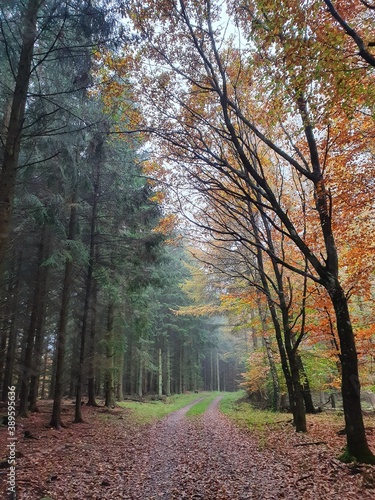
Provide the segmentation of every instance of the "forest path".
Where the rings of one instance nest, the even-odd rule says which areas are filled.
[[[41,406],[43,411],[21,421],[17,433],[17,447],[20,457],[17,461],[18,500],[40,500],[47,497],[56,500],[177,500],[181,499],[226,500],[265,499],[308,500],[351,500],[355,498],[374,500],[375,470],[371,467],[341,464],[336,458],[345,439],[341,436],[332,437],[340,427],[341,421],[334,425],[318,415],[311,419],[309,434],[296,434],[289,424],[263,425],[248,430],[238,427],[217,409],[221,397],[217,397],[202,416],[187,417],[186,413],[198,400],[153,424],[136,423],[130,410],[119,407],[112,409],[85,407],[85,424],[71,425],[61,431],[56,431],[45,425],[50,415],[52,401]],[[6,499],[5,493],[8,468],[0,471],[0,497]],[[72,421],[74,414],[74,406],[67,404],[64,408],[65,421]],[[0,450],[9,443],[5,426],[0,432]],[[23,434],[26,428],[37,439],[24,439]]]
[[[285,477],[289,470],[289,464],[284,465],[269,451],[260,451],[258,446],[250,435],[234,426],[218,409],[220,398],[218,396],[211,404],[202,417],[185,418],[185,414],[197,401],[172,414],[152,427],[147,446],[137,461],[138,465],[128,472],[125,499],[139,499],[150,500],[157,499],[170,500],[187,498],[192,499],[222,500],[249,499],[296,498],[295,491],[288,496],[285,485]]]

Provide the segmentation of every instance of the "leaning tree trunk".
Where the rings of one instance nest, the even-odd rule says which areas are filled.
[[[307,432],[306,414],[303,396],[303,391],[300,374],[299,367],[297,360],[297,353],[293,341],[292,330],[290,326],[289,314],[291,306],[287,304],[283,276],[276,259],[272,256],[271,259],[277,286],[276,292],[278,297],[281,312],[284,342],[285,350],[289,365],[291,381],[293,388],[293,393],[294,397],[290,403],[294,419],[294,422],[297,432]],[[269,222],[263,213],[261,213],[262,221],[266,230],[268,247],[271,249],[273,255],[277,255],[274,246]],[[258,199],[260,202],[260,196],[258,192]],[[254,228],[255,232],[258,229]],[[256,240],[259,241],[259,236]]]
[[[297,99],[297,104],[304,127],[305,135],[309,149],[313,175],[315,206],[319,216],[321,230],[324,241],[326,254],[323,266],[305,245],[303,241],[295,239],[296,244],[315,269],[319,276],[322,284],[329,294],[335,311],[337,328],[340,344],[342,372],[341,386],[346,426],[347,445],[346,458],[354,458],[358,461],[368,463],[375,463],[375,457],[369,448],[366,437],[360,400],[360,386],[358,374],[358,360],[353,330],[348,307],[348,300],[339,282],[339,260],[332,225],[332,197],[326,186],[322,169],[320,164],[318,147],[315,139],[313,125],[309,118],[307,103],[302,93]]]
[[[301,406],[296,404],[296,400],[295,389],[286,351],[284,344],[281,326],[274,302],[271,297],[271,293],[264,270],[262,251],[258,248],[257,253],[257,262],[263,289],[267,300],[268,309],[269,309],[275,333],[276,340],[281,361],[281,364],[287,388],[289,398],[289,402],[293,415],[294,423],[297,431],[303,431],[303,418],[295,412],[303,410]]]
[[[278,285],[278,293],[282,318],[285,350],[287,355],[290,369],[291,380],[293,387],[294,399],[291,405],[295,426],[297,432],[307,432],[306,414],[303,395],[303,389],[301,381],[299,366],[297,359],[298,357],[295,347],[292,340],[292,332],[289,321],[289,308],[285,301],[285,295],[282,282],[282,278],[277,268],[275,272]],[[273,267],[276,268],[277,264]]]
[[[275,362],[272,350],[269,339],[267,335],[267,322],[265,313],[262,309],[261,303],[259,297],[257,297],[257,304],[259,315],[261,320],[262,328],[262,338],[263,344],[266,350],[267,358],[270,368],[270,372],[271,374],[273,391],[272,396],[272,410],[276,412],[279,408],[280,396],[280,386]]]

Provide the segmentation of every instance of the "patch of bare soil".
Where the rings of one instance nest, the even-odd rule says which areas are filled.
[[[136,425],[126,410],[118,408],[108,411],[103,408],[82,408],[87,424],[71,424],[74,406],[69,404],[64,407],[68,428],[58,431],[46,427],[50,416],[51,402],[42,402],[41,413],[20,421],[17,430],[17,480],[19,500],[39,500],[45,496],[55,500],[153,500],[196,499],[219,500],[266,499],[309,499],[320,500],[360,498],[364,500],[375,498],[374,467],[343,465],[334,458],[337,454],[337,445],[345,440],[341,436],[329,441],[336,431],[327,425],[323,431],[318,416],[312,424],[312,432],[307,435],[295,435],[292,428],[282,424],[265,436],[238,428],[218,411],[217,399],[201,418],[186,419],[185,414],[190,406],[176,412],[155,424],[147,426]],[[7,431],[4,426],[0,431],[0,459],[6,460]],[[0,469],[0,498],[7,498],[5,493],[8,468]],[[32,437],[24,437],[27,430]]]

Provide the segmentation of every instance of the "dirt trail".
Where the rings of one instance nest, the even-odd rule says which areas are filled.
[[[128,477],[129,492],[125,499],[160,499],[167,500],[188,498],[214,500],[284,498],[296,498],[295,491],[290,497],[286,495],[283,478],[288,472],[288,467],[278,462],[271,453],[260,452],[252,439],[234,426],[218,411],[219,396],[201,418],[186,419],[185,415],[192,404],[174,413],[154,426],[151,432],[148,449],[143,456],[143,473],[139,468],[136,479],[133,472]]]
[[[138,467],[129,472],[124,499],[143,500],[166,500],[189,499],[219,500],[272,499],[310,500],[348,499],[353,497],[347,490],[348,483],[342,482],[337,475],[337,470],[328,468],[324,473],[325,482],[322,482],[322,473],[314,480],[315,471],[310,469],[308,458],[297,465],[287,455],[281,456],[269,450],[262,449],[250,433],[238,428],[218,411],[219,396],[210,406],[202,417],[187,419],[185,415],[191,405],[171,415],[153,426],[150,432],[147,448],[143,450]],[[372,498],[373,491],[363,491],[362,500]]]
[[[17,465],[17,478],[20,500],[39,500],[46,497],[56,500],[178,500],[186,499],[221,500],[269,499],[312,500],[351,500],[355,498],[370,500],[374,498],[375,479],[365,470],[345,465],[334,458],[337,453],[331,448],[310,443],[312,436],[298,435],[288,428],[270,429],[270,437],[276,436],[277,442],[265,441],[261,432],[254,433],[237,427],[218,410],[220,396],[212,403],[204,414],[198,417],[186,418],[186,413],[198,400],[153,425],[136,426],[126,416],[126,411],[119,409],[111,410],[108,420],[106,410],[85,408],[90,422],[58,431],[43,427],[43,414],[34,416],[27,423],[28,427],[39,439],[31,440],[22,438],[23,426],[19,432],[18,449],[21,453]],[[0,497],[7,477],[5,468],[0,475]]]

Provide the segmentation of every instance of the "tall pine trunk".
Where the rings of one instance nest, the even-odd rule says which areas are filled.
[[[162,396],[163,390],[163,371],[162,354],[162,350],[160,347],[158,350],[158,382],[157,386],[158,390],[158,397],[161,398]]]
[[[35,331],[35,337],[34,350],[32,360],[32,367],[30,383],[29,406],[29,411],[34,412],[38,411],[37,403],[39,384],[39,379],[41,371],[44,339],[44,327],[46,308],[47,289],[48,271],[48,267],[42,265],[40,272],[40,285],[37,316]],[[46,240],[43,246],[43,254],[42,258],[43,262],[48,256],[49,250],[49,241],[50,233],[46,234],[45,229],[42,233],[42,238]]]
[[[89,343],[88,366],[88,398],[87,405],[92,406],[99,406],[96,401],[95,380],[95,354],[96,332],[97,310],[97,299],[98,289],[97,282],[94,278],[93,283],[92,298],[91,315],[90,334]]]
[[[67,257],[65,267],[59,322],[56,341],[55,370],[53,393],[54,399],[50,426],[59,429],[63,424],[61,418],[61,406],[63,394],[63,386],[65,351],[67,328],[69,313],[69,306],[71,289],[73,278],[73,260]],[[71,202],[71,207],[68,234],[68,240],[74,241],[75,237],[75,229],[77,216],[76,199],[76,194],[74,190]]]
[[[29,0],[23,22],[23,31],[20,54],[18,64],[10,114],[5,140],[5,144],[0,177],[0,282],[4,272],[3,266],[5,261],[6,251],[8,242],[10,222],[13,208],[13,202],[20,149],[21,145],[21,139],[24,122],[25,111],[32,64],[34,46],[36,37],[37,13],[40,6],[40,0]]]
[[[95,235],[98,201],[100,186],[100,169],[103,158],[103,149],[104,139],[102,134],[96,134],[90,144],[90,156],[92,163],[92,180],[93,184],[92,199],[92,205],[90,227],[89,257],[86,281],[83,314],[80,336],[80,350],[76,389],[76,398],[75,417],[74,422],[79,423],[83,422],[81,407],[84,372],[85,353],[87,332],[89,319],[90,305],[93,283],[93,275],[95,256]]]
[[[168,337],[167,342],[166,361],[165,360],[166,366],[166,387],[165,391],[167,397],[171,395],[171,363],[170,342]]]
[[[41,231],[41,240],[39,244],[37,263],[37,270],[35,280],[34,291],[31,306],[31,311],[28,330],[23,339],[24,345],[24,354],[20,368],[20,389],[19,416],[24,417],[29,417],[28,407],[30,384],[31,377],[33,374],[33,355],[36,329],[38,324],[38,320],[42,313],[45,290],[45,285],[43,276],[47,270],[42,267],[45,254],[45,226]]]
[[[7,308],[5,320],[6,322],[7,344],[5,356],[5,360],[2,391],[1,398],[2,401],[7,401],[8,395],[8,387],[13,385],[13,376],[17,343],[18,331],[15,327],[15,323],[17,308],[19,300],[19,294],[21,286],[21,276],[23,257],[23,252],[19,251],[17,261],[11,277],[10,278],[10,285],[8,297],[9,303],[9,308]]]
[[[105,405],[107,408],[111,408],[115,406],[115,400],[114,377],[114,334],[113,330],[114,318],[114,306],[111,299],[108,305],[107,317],[106,340],[106,359],[105,382]]]

